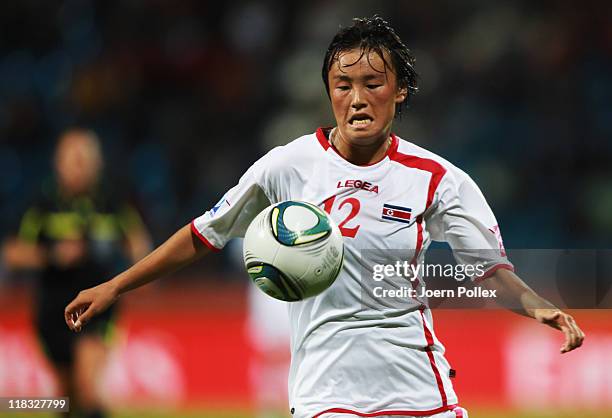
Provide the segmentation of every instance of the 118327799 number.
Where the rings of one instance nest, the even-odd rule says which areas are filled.
[[[7,412],[12,411],[16,412],[21,411],[38,411],[43,412],[47,411],[62,412],[69,412],[69,397],[55,397],[41,398],[36,397],[18,398],[4,397],[0,399],[0,412]]]

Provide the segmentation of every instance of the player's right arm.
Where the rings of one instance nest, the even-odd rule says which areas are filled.
[[[220,250],[231,238],[242,236],[253,218],[271,202],[265,190],[279,189],[272,181],[282,176],[269,174],[273,167],[283,166],[271,157],[272,151],[253,164],[240,179],[238,184],[227,192],[224,196],[214,207],[179,230],[163,244],[130,268],[112,279],[97,286],[80,292],[77,297],[65,308],[65,320],[69,328],[78,332],[92,317],[108,308],[119,296],[128,291],[144,285],[191,263],[209,252]]]
[[[47,253],[43,247],[39,242],[39,236],[43,221],[43,215],[35,206],[26,212],[21,221],[17,235],[6,240],[2,247],[2,256],[4,265],[12,270],[27,269],[41,269],[47,264]]]
[[[47,259],[44,249],[39,245],[26,242],[18,238],[10,238],[4,242],[2,250],[3,262],[9,269],[13,270],[28,269],[32,269],[36,270],[41,269],[45,266]]]
[[[194,234],[189,224],[179,230],[164,243],[130,268],[110,280],[92,288],[81,291],[77,296],[65,309],[65,320],[68,327],[74,331],[78,332],[97,314],[105,310],[117,300],[119,296],[128,291],[137,288],[176,270],[195,261],[210,251]]]

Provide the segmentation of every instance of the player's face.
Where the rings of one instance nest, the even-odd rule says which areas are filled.
[[[384,61],[376,52],[372,51],[367,54],[363,54],[359,47],[339,54],[338,60],[331,65],[328,77],[332,107],[338,128],[344,140],[355,146],[367,146],[382,142],[388,138],[395,113],[396,106],[406,98],[407,93],[406,89],[398,89],[396,76],[392,68],[387,67]],[[385,51],[385,59],[389,64],[391,60]]]
[[[77,194],[87,192],[97,183],[99,172],[101,168],[102,158],[95,140],[89,137],[85,134],[77,131],[68,133],[61,139],[56,150],[55,161],[56,171],[58,175],[58,179],[63,189],[71,194]]]

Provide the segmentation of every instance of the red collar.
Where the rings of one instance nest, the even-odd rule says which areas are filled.
[[[316,131],[316,137],[318,141],[323,148],[326,151],[330,148],[339,156],[344,159],[338,151],[335,146],[330,143],[328,136],[332,128],[330,127],[319,127]],[[398,140],[395,134],[391,133],[391,138],[392,140],[390,145],[387,149],[385,155],[379,160],[373,163],[360,165],[354,164],[358,166],[365,167],[377,164],[378,163],[387,157],[390,157],[396,153],[398,146]]]

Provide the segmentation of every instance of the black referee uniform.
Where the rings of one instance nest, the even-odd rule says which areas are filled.
[[[73,359],[73,345],[79,335],[70,331],[64,321],[64,308],[76,295],[80,290],[94,286],[106,280],[115,273],[126,266],[125,241],[127,235],[132,228],[143,228],[142,221],[137,212],[128,205],[109,198],[109,194],[99,190],[92,194],[69,197],[62,195],[56,187],[43,194],[42,198],[26,211],[21,222],[18,235],[21,240],[42,246],[47,252],[47,262],[39,278],[40,283],[36,286],[35,297],[35,325],[47,355],[57,365],[69,365]],[[61,267],[54,259],[53,247],[60,241],[79,240],[84,244],[85,254],[77,263],[68,267]],[[81,335],[96,333],[107,338],[111,330],[114,311],[112,307],[95,318],[84,329]]]

